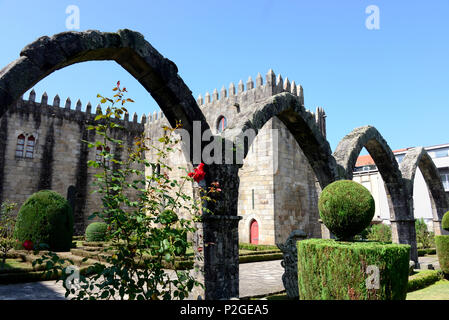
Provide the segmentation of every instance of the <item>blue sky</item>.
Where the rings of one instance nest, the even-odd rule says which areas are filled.
[[[259,71],[263,76],[271,68],[278,74],[303,85],[306,107],[313,110],[319,105],[326,110],[328,140],[333,151],[342,137],[356,127],[370,124],[378,129],[393,149],[415,146],[427,146],[449,142],[449,18],[449,0],[425,1],[333,1],[329,0],[303,1],[272,0],[222,1],[132,1],[78,1],[48,0],[32,1],[0,0],[0,28],[2,43],[0,54],[0,68],[15,60],[24,46],[41,36],[66,31],[67,5],[77,5],[80,10],[80,30],[116,31],[124,27],[138,31],[162,54],[177,64],[179,73],[196,97],[215,88],[228,87],[230,82],[246,81],[249,75],[255,78]],[[160,109],[136,80],[113,61],[77,64],[56,72],[34,86],[39,98],[45,90],[51,102],[55,94],[59,94],[63,102],[69,96],[73,103],[79,98],[85,104],[90,100],[94,106],[98,103],[96,93],[110,95],[113,86],[118,79],[128,88],[129,95],[137,102],[128,108],[139,115]],[[364,11],[369,4],[379,7],[380,30],[368,30],[364,22],[369,15]]]

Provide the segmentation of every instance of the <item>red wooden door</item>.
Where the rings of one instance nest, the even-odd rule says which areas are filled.
[[[253,220],[250,225],[250,243],[253,244],[258,244],[259,236],[258,224],[256,220]]]

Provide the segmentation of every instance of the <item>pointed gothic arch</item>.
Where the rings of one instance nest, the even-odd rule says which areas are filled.
[[[419,168],[425,180],[429,193],[431,204],[433,220],[433,228],[436,235],[442,234],[441,221],[443,216],[449,209],[449,201],[445,191],[437,168],[431,157],[423,147],[417,147],[412,149],[408,150],[401,163],[400,168],[407,187],[408,194],[413,198],[414,181],[417,169]],[[413,199],[412,201],[411,211],[413,215]]]
[[[365,147],[374,161],[385,184],[390,213],[390,220],[392,224],[393,242],[407,244],[411,245],[411,259],[416,262],[418,261],[413,213],[410,212],[410,197],[407,191],[399,166],[391,149],[385,140],[375,127],[371,126],[364,126],[355,129],[347,135],[341,140],[333,154],[338,165],[338,173],[340,179],[345,179],[352,180],[354,170],[357,159],[363,147]]]

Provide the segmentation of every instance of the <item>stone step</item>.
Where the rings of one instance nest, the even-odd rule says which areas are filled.
[[[71,253],[72,255],[80,257],[81,259],[86,257],[95,261],[98,262],[98,260],[103,261],[105,261],[104,257],[108,254],[102,251],[88,251],[81,249],[71,249]]]
[[[96,242],[92,241],[92,242],[87,241],[83,241],[82,244],[85,247],[105,247],[106,243],[102,242]]]

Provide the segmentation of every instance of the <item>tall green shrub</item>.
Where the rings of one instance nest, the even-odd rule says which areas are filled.
[[[308,239],[297,242],[298,256],[298,283],[300,300],[405,300],[407,291],[410,245],[384,244],[373,242],[342,242],[325,239]]]
[[[15,227],[14,236],[21,243],[27,240],[31,240],[36,248],[38,244],[43,244],[47,245],[49,250],[56,251],[69,251],[71,247],[73,232],[73,216],[71,207],[66,199],[56,192],[49,190],[42,190],[31,195],[22,206],[19,211]]]
[[[435,237],[435,241],[437,253],[441,270],[443,271],[446,276],[449,276],[449,235],[438,235],[436,236]]]

